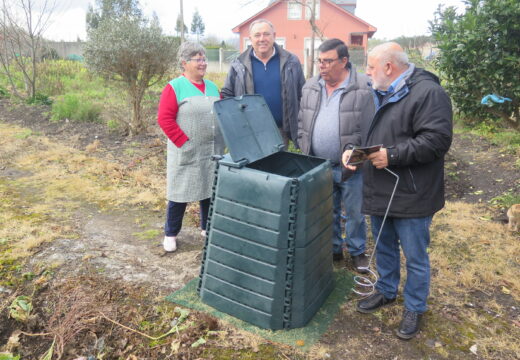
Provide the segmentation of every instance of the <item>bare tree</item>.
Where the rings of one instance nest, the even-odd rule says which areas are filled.
[[[307,0],[303,1],[295,1],[302,4],[307,7],[310,11],[309,22],[311,29],[311,33],[310,56],[310,65],[307,70],[307,78],[311,78],[314,74],[315,50],[315,39],[317,35],[323,41],[323,33],[319,28],[316,23],[316,0]]]
[[[43,35],[47,28],[56,4],[56,0],[2,0],[0,12],[0,71],[9,81],[12,93],[19,98],[35,98],[37,91],[37,65],[40,60],[43,47]],[[20,89],[20,82],[24,85],[23,93]]]

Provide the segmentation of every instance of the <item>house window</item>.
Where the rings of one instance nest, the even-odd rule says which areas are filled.
[[[363,35],[351,35],[351,45],[362,46],[363,44]]]
[[[312,0],[307,0],[307,3],[305,7],[305,17],[308,21],[309,20],[311,16]],[[320,1],[318,0],[316,0],[315,11],[315,18],[316,20],[319,19],[320,15]]]
[[[277,37],[275,41],[281,48],[285,48],[285,38],[281,37],[283,38]]]
[[[302,10],[302,6],[299,2],[289,1],[287,4],[288,8],[287,9],[288,19],[291,20],[297,20],[301,19]]]

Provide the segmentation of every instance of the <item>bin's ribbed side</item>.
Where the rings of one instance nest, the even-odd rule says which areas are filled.
[[[288,222],[288,247],[285,288],[284,299],[283,326],[285,328],[291,328],[292,306],[292,295],[294,275],[295,252],[296,240],[295,242],[296,232],[297,200],[298,200],[298,189],[299,183],[297,179],[292,179],[290,187],[290,198]]]
[[[206,234],[201,263],[201,268],[199,276],[199,280],[197,288],[197,292],[200,296],[200,290],[202,285],[202,281],[204,272],[206,258],[210,231],[211,225],[211,221],[213,212],[215,197],[217,186],[218,180],[219,166],[219,162],[217,161],[214,178],[214,182],[212,188],[212,194],[211,196],[207,222],[206,227]]]

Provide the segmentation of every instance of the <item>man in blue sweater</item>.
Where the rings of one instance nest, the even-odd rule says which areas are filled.
[[[286,145],[290,139],[296,143],[298,124],[299,103],[301,98],[301,90],[305,81],[300,61],[295,55],[285,50],[275,43],[276,34],[272,23],[264,19],[260,19],[252,22],[250,26],[250,38],[252,46],[240,55],[232,64],[221,93],[224,98],[238,96],[246,94],[261,94],[265,99],[275,120]]]

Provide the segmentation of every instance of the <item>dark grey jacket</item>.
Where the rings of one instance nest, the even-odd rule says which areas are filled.
[[[341,151],[344,151],[349,145],[356,146],[361,144],[361,139],[360,126],[362,122],[368,122],[372,119],[374,112],[374,104],[370,87],[367,85],[368,79],[366,75],[357,73],[354,67],[349,62],[349,69],[351,73],[350,81],[346,88],[342,91],[339,110],[339,127],[338,132],[340,139]],[[308,80],[303,88],[303,92],[298,119],[298,143],[303,153],[309,155],[313,155],[311,147],[315,122],[320,108],[322,87],[318,82],[320,78],[319,75]],[[335,163],[340,163],[341,159],[337,159]]]
[[[301,91],[305,81],[301,64],[295,55],[283,49],[275,43],[274,46],[280,57],[280,65],[282,88],[283,116],[283,130],[294,143],[297,136],[297,119],[300,101],[302,92]],[[244,52],[235,60],[231,64],[224,86],[221,90],[223,98],[239,96],[246,94],[254,94],[253,74],[252,73],[251,55],[252,47]]]
[[[432,215],[444,206],[444,156],[450,146],[452,138],[452,111],[450,99],[439,83],[438,79],[435,75],[420,68],[415,68],[408,78],[401,82],[393,93],[384,97],[372,120],[362,125],[362,144],[366,146],[380,144],[387,148],[389,169],[398,174],[400,178],[394,199],[388,215],[401,218],[423,217]],[[363,167],[364,188],[362,212],[371,215],[384,216],[396,179],[385,170],[377,170],[368,160]]]

